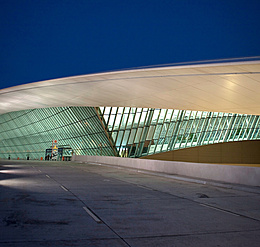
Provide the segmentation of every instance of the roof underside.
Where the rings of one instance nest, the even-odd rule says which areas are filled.
[[[52,107],[63,106],[124,106],[133,107],[192,110],[260,115],[260,61],[251,61],[249,62],[240,62],[196,65],[153,68],[120,71],[79,76],[70,77],[32,83],[13,87],[0,90],[0,114],[15,111],[27,109]]]

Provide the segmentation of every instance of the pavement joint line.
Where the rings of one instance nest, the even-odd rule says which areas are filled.
[[[223,234],[238,233],[255,232],[256,232],[260,231],[260,229],[252,229],[248,230],[239,230],[221,231],[204,232],[190,233],[177,234],[161,235],[157,235],[149,236],[151,235],[145,236],[132,236],[134,237],[129,236],[124,239],[143,239],[150,238],[148,239],[159,238],[176,237],[196,236],[201,236],[215,234]]]
[[[14,240],[10,241],[6,240],[0,240],[0,244],[9,244],[26,243],[44,243],[49,242],[47,243],[53,242],[53,243],[62,241],[66,241],[66,243],[71,242],[79,241],[100,240],[118,240],[118,238],[112,237],[108,237],[94,238],[88,237],[90,238],[82,238],[72,239],[68,239],[62,238],[64,239],[53,239],[35,240]]]
[[[136,235],[124,236],[120,239],[125,239],[123,240],[128,241],[131,243],[130,239],[132,238],[137,239],[140,237],[141,238],[151,238],[151,242],[153,242],[153,238],[160,237],[177,236],[184,236],[188,234],[192,236],[197,235],[197,232],[199,235],[208,234],[219,234],[224,233],[224,234],[232,232],[238,232],[244,233],[245,232],[249,232],[248,228],[243,228],[239,231],[239,227],[238,229],[236,228],[226,229],[231,231],[227,232],[220,228],[216,229],[213,228],[212,231],[206,231],[211,229],[200,229],[202,230],[201,232],[198,228],[194,230],[196,231],[186,231],[182,232],[182,231],[178,233],[179,232],[171,232],[174,234],[172,235],[170,231],[169,233],[171,234],[164,234],[167,232],[158,232],[157,236],[156,234],[152,236],[151,237],[144,233],[140,234],[141,236]],[[56,181],[60,185],[64,182],[65,183],[66,182],[67,184],[67,181],[61,180],[60,179],[60,177],[57,177],[56,179],[56,173],[51,173],[50,175],[52,180]],[[87,168],[85,168],[81,170],[85,170],[87,172],[89,171],[98,174],[102,174],[98,172],[100,170],[96,168],[92,170]],[[93,219],[91,220],[87,214],[83,212],[82,207],[85,205],[76,205],[82,212],[88,220],[93,221]],[[259,225],[258,225],[255,227],[254,228],[254,233],[250,235],[253,236],[259,234],[260,229],[259,228]],[[142,184],[151,188],[155,187],[156,189],[156,186],[150,185],[144,181],[143,183],[141,179],[141,184]],[[97,214],[98,216],[100,213],[99,208],[94,207],[93,209]],[[108,176],[113,178],[113,174],[117,174],[119,173],[115,172],[117,170],[112,170],[111,175]],[[167,190],[162,189],[161,187],[158,187],[160,192],[164,192],[163,193],[167,192]],[[100,215],[102,220],[103,224],[106,224],[106,220],[105,218],[103,219],[102,215]],[[217,214],[222,215],[223,218],[229,216],[222,213],[218,213]],[[204,209],[207,211],[212,214],[215,212],[209,209]],[[75,191],[75,195],[79,194],[78,195],[79,200],[81,196],[82,195],[77,193],[79,192]],[[170,189],[169,193],[170,192],[169,194],[174,195],[175,191],[171,191]],[[203,199],[201,202],[200,198],[198,203],[207,202]],[[131,178],[130,176],[130,181],[136,181],[135,178]],[[112,226],[114,225],[109,226],[110,222],[108,222],[108,227],[112,227],[111,228],[113,232]],[[206,201],[210,204],[206,206],[208,206],[212,207],[210,202]],[[204,211],[202,207],[201,209],[203,215],[204,214],[203,211]],[[129,180],[128,179],[128,178],[123,177],[123,179]],[[85,201],[81,201],[86,205],[84,206],[89,207],[83,202]],[[109,172],[109,169],[104,169],[105,171],[108,170]],[[235,215],[238,216],[242,216],[243,218],[243,215]],[[41,174],[44,176],[46,173]],[[68,187],[69,188],[73,190],[75,189]],[[232,217],[230,216],[231,219],[236,217]],[[60,170],[64,167],[58,167],[61,168]],[[142,177],[147,177],[145,176],[139,176]],[[45,181],[45,185],[47,182],[48,181]],[[56,180],[59,180],[61,181],[59,182]],[[91,207],[90,211],[92,209],[92,205]],[[255,230],[257,227],[258,229],[258,230]],[[218,207],[221,207],[219,204]],[[224,205],[223,208],[226,208]],[[124,181],[124,182],[126,181],[122,180],[120,181]],[[241,234],[237,234],[238,236]],[[116,175],[114,176],[115,178],[116,176]],[[137,182],[140,183],[140,181]],[[139,185],[137,184],[136,184],[137,186]],[[121,177],[120,175],[119,178]],[[151,178],[152,180],[152,175]]]
[[[187,182],[200,184],[213,186],[223,188],[236,190],[243,191],[255,194],[260,194],[260,192],[259,187],[249,187],[242,185],[232,184],[210,180],[204,180],[201,178],[183,177],[185,176],[170,174],[157,172],[145,170],[141,170],[137,168],[126,167],[122,167],[117,165],[112,165],[103,163],[87,162],[80,162],[85,164],[94,165],[98,165],[110,167],[125,170],[134,171],[138,173],[141,173],[149,175],[162,177],[169,178],[181,181]]]
[[[206,204],[201,203],[195,200],[190,199],[188,198],[175,195],[168,192],[162,191],[160,191],[158,192],[165,193],[175,197],[193,202],[202,206],[208,207],[219,211],[231,214],[235,216],[238,216],[253,220],[259,222],[260,220],[255,218],[240,214],[216,207]],[[90,163],[87,162],[87,164],[96,165],[100,164],[98,165],[105,166],[115,168],[126,170],[131,170],[131,171],[135,170],[136,171],[136,169],[115,166],[107,164],[93,163],[92,162]],[[171,175],[163,174],[167,176],[164,176],[159,173],[158,175],[157,174],[157,173],[152,172],[140,171],[141,172],[142,173],[155,176],[159,176],[165,177],[167,178],[171,177]],[[138,184],[116,178],[114,178],[120,181],[138,186],[139,186]],[[159,191],[157,190],[151,188],[151,190],[155,191]],[[234,188],[230,187],[232,188],[230,189],[236,189]],[[215,186],[219,187],[216,185],[215,185]],[[139,172],[138,170],[137,172]],[[199,179],[198,181],[200,181]]]
[[[260,220],[252,217],[249,217],[245,215],[240,214],[216,207],[205,203],[204,204],[199,202],[195,200],[184,197],[178,196],[165,191],[155,190],[157,189],[150,188],[150,190],[155,191],[162,193],[163,193],[182,199],[187,200],[200,205],[203,206],[211,208],[217,210],[221,212],[223,212],[236,216],[238,216],[246,218],[257,221],[259,222]],[[131,184],[140,187],[148,189],[148,187],[142,186],[143,185],[139,186],[138,184],[118,179],[117,180]]]
[[[140,185],[136,185],[139,187],[142,188],[152,191],[154,190],[152,189],[151,188]]]
[[[110,226],[105,222],[101,220],[101,224],[102,223],[105,225],[116,235],[128,246],[131,247],[126,240],[122,237]],[[88,208],[92,213],[91,208],[90,210],[82,199],[81,199],[75,194],[71,191],[68,191],[81,202],[82,202],[83,206],[84,205],[86,206],[82,208],[84,208],[84,210],[86,210],[85,208]],[[55,180],[58,184],[60,182],[58,182]],[[94,212],[93,214],[95,215]]]
[[[94,214],[88,207],[83,207],[84,210],[98,223],[102,223],[101,219]]]
[[[241,217],[241,215],[231,212],[230,212],[226,210],[215,207],[207,204],[204,204],[200,203],[200,205],[206,207],[219,211],[224,212],[228,214],[230,214],[234,216]]]
[[[62,185],[59,186],[65,191],[67,191],[69,190]]]
[[[105,222],[100,219],[101,222],[99,223],[102,223],[108,227],[113,233],[119,237],[119,239],[121,239],[127,246],[131,247],[129,243],[122,237],[110,226]],[[84,208],[86,208],[95,215],[94,212],[91,211],[91,209],[89,209],[83,200],[78,196],[70,190],[67,190],[76,198],[84,205],[86,205],[82,208],[86,211],[86,209]],[[50,178],[54,181],[61,186],[62,184],[60,182],[53,178]],[[96,217],[99,219],[97,216]]]

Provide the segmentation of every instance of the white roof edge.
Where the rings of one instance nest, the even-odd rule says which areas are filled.
[[[57,81],[86,78],[98,76],[115,74],[134,73],[140,71],[151,71],[179,69],[186,69],[195,68],[225,66],[236,66],[248,64],[256,64],[260,63],[260,60],[256,60],[252,61],[228,62],[211,63],[197,64],[185,65],[167,66],[163,67],[140,68],[120,70],[113,71],[107,72],[102,72],[90,74],[77,75],[52,79],[27,83],[10,87],[2,89],[0,89],[0,95],[6,91],[15,91],[18,87],[18,91],[21,88],[29,86],[38,86],[36,87],[42,86],[39,84],[52,83],[56,81]],[[44,86],[46,85],[41,85]]]

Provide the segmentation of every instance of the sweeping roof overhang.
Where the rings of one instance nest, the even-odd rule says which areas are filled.
[[[21,85],[0,90],[0,114],[19,110],[63,106],[119,106],[191,110],[248,114],[260,115],[260,61],[206,64],[138,69],[83,75],[37,82]]]

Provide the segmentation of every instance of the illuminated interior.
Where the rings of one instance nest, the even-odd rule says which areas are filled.
[[[134,158],[162,152],[210,144],[246,140],[260,140],[259,121],[259,116],[240,114],[181,110],[126,107],[51,107],[53,108],[34,109],[11,112],[0,115],[0,157],[6,159],[28,159],[45,159],[45,150],[51,147],[52,140],[58,140],[58,146],[68,146],[72,148],[74,154],[79,155],[91,155],[114,156],[130,157]]]

